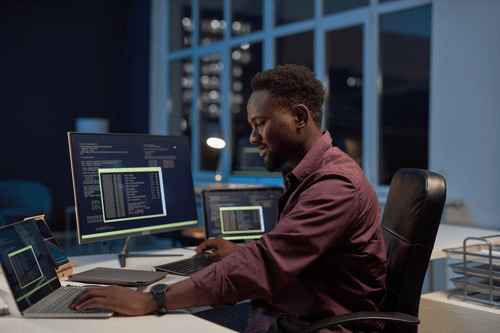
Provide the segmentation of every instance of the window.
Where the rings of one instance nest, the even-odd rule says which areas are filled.
[[[231,121],[231,127],[233,147],[232,156],[232,174],[237,175],[265,175],[266,173],[262,159],[259,155],[260,151],[248,141],[251,133],[251,127],[247,121],[246,104],[252,92],[250,83],[253,76],[262,70],[262,42],[256,43],[243,43],[231,49],[231,92],[230,99]]]
[[[355,26],[326,32],[325,42],[326,46],[325,84],[327,88],[327,99],[324,107],[325,119],[325,128],[331,133],[333,144],[347,153],[362,167],[362,106],[363,94],[362,90],[363,82],[363,26]]]
[[[169,21],[169,47],[170,51],[180,50],[179,49],[191,47],[193,43],[192,38],[192,32],[194,25],[191,19],[191,0],[181,0],[179,1],[170,1],[168,23]]]
[[[381,76],[381,92],[379,98],[380,115],[379,160],[379,183],[389,185],[394,173],[401,167],[414,167],[427,169],[429,103],[430,43],[431,9],[430,5],[380,16],[380,26],[379,69]]]
[[[325,15],[337,13],[349,10],[358,8],[369,5],[369,0],[324,0],[324,13]]]
[[[293,63],[299,65],[308,67],[312,70],[314,70],[314,35],[313,31],[301,32],[303,33],[289,35],[282,37],[276,39],[276,65]]]
[[[163,25],[168,29],[167,38],[158,59],[165,59],[165,94],[158,94],[167,108],[150,111],[159,113],[152,119],[165,119],[164,133],[187,135],[191,138],[192,160],[195,181],[214,181],[216,174],[220,174],[225,181],[246,182],[281,183],[280,174],[268,174],[256,150],[249,142],[250,128],[246,119],[246,104],[251,92],[250,81],[256,73],[273,67],[278,64],[294,63],[310,67],[324,84],[327,94],[324,109],[324,128],[332,133],[333,143],[345,151],[359,163],[377,190],[385,191],[395,171],[402,167],[427,167],[428,143],[431,0],[370,1],[366,0],[311,0],[307,1],[261,0],[180,0],[159,0],[154,3],[153,10],[164,10]],[[218,150],[207,146],[206,138],[217,135],[226,142],[225,148]]]
[[[287,24],[313,18],[314,16],[314,0],[275,0],[275,18],[276,26]]]
[[[232,15],[231,26],[231,30],[232,36],[238,36],[247,35],[253,32],[260,31],[262,28],[262,1],[250,0],[231,0],[231,11]]]
[[[169,127],[168,133],[172,135],[183,135],[190,136],[190,122],[192,110],[192,97],[193,81],[193,66],[190,58],[171,61],[169,65],[169,100],[168,105]]]

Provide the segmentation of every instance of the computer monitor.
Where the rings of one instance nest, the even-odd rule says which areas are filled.
[[[188,137],[180,136],[146,135],[138,134],[108,134],[69,132],[68,138],[73,182],[78,239],[80,244],[122,238],[128,238],[122,254],[127,258],[130,237],[190,228],[198,225],[194,188],[191,166]]]
[[[282,187],[245,187],[243,188],[209,189],[202,190],[202,202],[203,212],[206,234],[207,238],[221,237],[234,242],[244,242],[260,238],[264,234],[270,232],[276,226],[278,201],[283,192]]]

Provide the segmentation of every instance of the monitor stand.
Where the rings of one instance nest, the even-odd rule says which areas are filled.
[[[122,250],[118,255],[118,257],[119,263],[122,268],[126,266],[126,260],[127,258],[138,257],[166,257],[179,256],[183,256],[183,254],[131,254],[129,253],[129,249],[132,237],[128,236],[126,240],[125,244]]]

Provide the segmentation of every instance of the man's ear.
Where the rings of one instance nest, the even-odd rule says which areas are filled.
[[[294,106],[294,114],[296,121],[298,127],[301,128],[306,126],[310,119],[310,115],[309,111],[306,106],[302,104],[297,104],[299,105]]]

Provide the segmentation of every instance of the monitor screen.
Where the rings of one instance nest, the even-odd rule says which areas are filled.
[[[207,238],[220,237],[236,242],[257,239],[274,228],[276,224],[277,216],[277,209],[278,201],[284,189],[278,187],[246,187],[244,188],[220,189],[207,189],[202,191],[202,202],[205,227]]]
[[[75,208],[79,243],[86,243],[184,229],[198,225],[194,188],[191,167],[188,137],[132,134],[105,134],[68,132],[68,134],[75,203]]]

